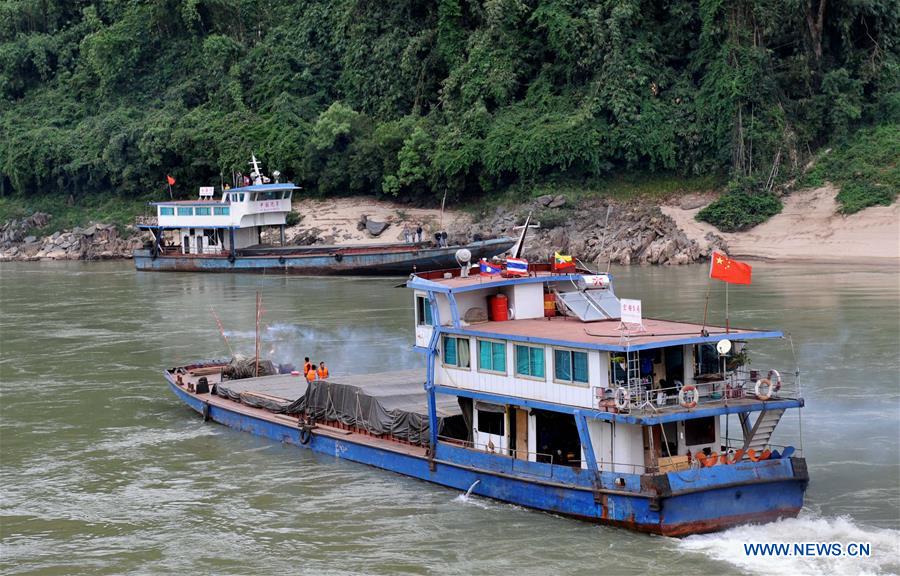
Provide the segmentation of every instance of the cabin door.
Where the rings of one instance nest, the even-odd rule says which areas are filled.
[[[479,450],[503,454],[507,454],[508,444],[506,406],[476,402],[474,414],[475,447]]]
[[[189,254],[190,252],[190,237],[188,236],[184,236],[183,239],[183,254]]]

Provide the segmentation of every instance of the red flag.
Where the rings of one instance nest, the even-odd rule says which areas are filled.
[[[711,258],[710,277],[730,283],[739,284],[751,284],[752,267],[745,263],[728,258],[725,254],[718,252],[713,252]]]
[[[169,175],[166,176],[169,186],[175,185],[176,181],[175,178]]]

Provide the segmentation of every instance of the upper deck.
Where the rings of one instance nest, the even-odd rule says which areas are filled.
[[[573,346],[587,349],[611,351],[636,351],[690,344],[714,343],[727,337],[746,340],[784,337],[780,331],[702,325],[691,322],[644,318],[640,326],[624,325],[621,320],[618,297],[614,294],[611,276],[582,273],[562,274],[553,272],[548,265],[531,264],[528,276],[518,277],[484,276],[478,275],[460,276],[459,270],[434,272],[414,275],[406,285],[420,294],[433,294],[437,310],[437,321],[442,327],[442,332],[501,338],[514,341]],[[464,315],[468,309],[487,306],[487,298],[498,293],[506,295],[510,303],[510,319],[467,322]],[[553,294],[554,312],[546,315],[545,294]]]
[[[291,210],[292,193],[298,186],[289,183],[258,184],[222,190],[221,199],[203,198],[196,200],[176,200],[153,202],[149,205],[156,207],[158,228],[248,228],[257,226],[280,225],[285,224],[287,215]]]

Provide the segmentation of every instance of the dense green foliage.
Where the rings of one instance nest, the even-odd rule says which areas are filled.
[[[476,0],[268,0],[6,0],[0,12],[0,194],[39,195],[51,190],[76,197],[110,192],[130,198],[161,194],[165,173],[176,177],[181,195],[245,168],[251,151],[316,194],[391,194],[421,200],[473,198],[562,176],[571,180],[593,180],[613,172],[656,172],[749,179],[764,183],[799,166],[806,151],[852,134],[859,125],[884,122],[899,115],[897,0],[858,0],[849,3],[824,0]]]
[[[724,232],[735,232],[749,229],[763,222],[781,211],[782,203],[773,193],[769,192],[748,193],[743,191],[735,191],[724,195],[702,209],[697,215],[697,219],[711,223]]]
[[[818,159],[813,169],[805,175],[803,183],[808,186],[820,185],[826,181],[833,181],[842,187],[836,198],[841,205],[841,212],[848,214],[876,205],[889,205],[896,199],[900,188],[900,125],[888,124],[877,128],[860,130],[846,145],[829,152]]]

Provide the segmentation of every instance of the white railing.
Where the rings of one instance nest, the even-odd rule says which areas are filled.
[[[627,391],[628,401],[624,402],[622,398],[625,394],[614,388],[607,388],[599,404],[609,407],[615,406],[619,411],[634,412],[654,412],[667,409],[692,407],[691,403],[696,402],[696,406],[705,405],[727,405],[730,401],[751,400],[771,400],[794,399],[799,397],[799,387],[793,374],[789,372],[779,372],[769,379],[770,371],[752,371],[757,378],[751,378],[751,371],[727,372],[724,377],[716,375],[700,375],[687,385],[655,388],[649,383],[633,381],[626,385],[619,385]]]

